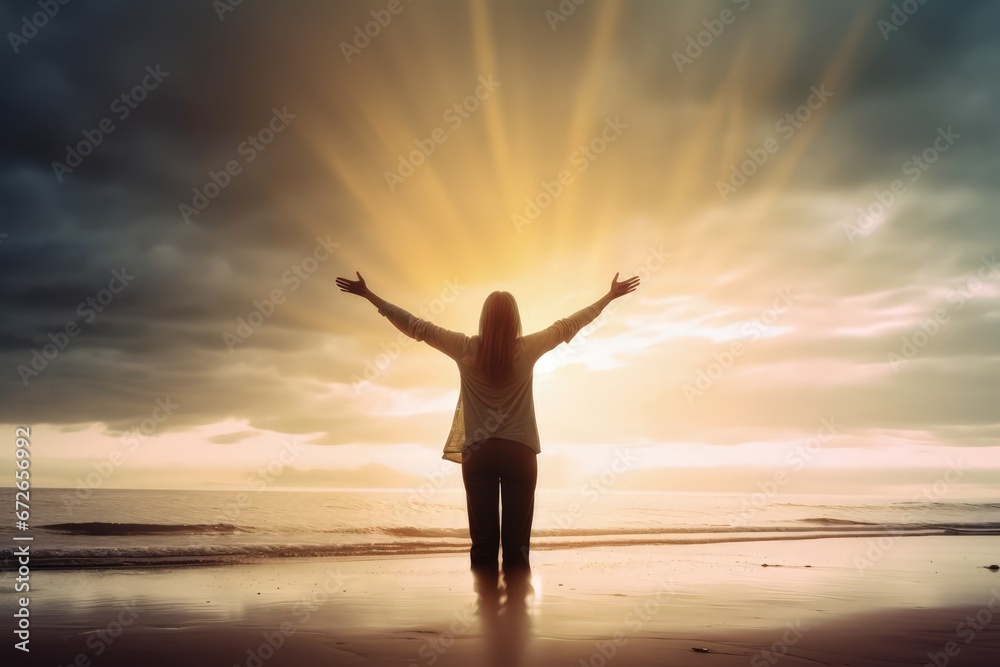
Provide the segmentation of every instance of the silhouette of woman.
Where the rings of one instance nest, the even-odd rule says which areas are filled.
[[[568,342],[585,326],[594,320],[611,301],[635,290],[639,284],[638,276],[619,282],[617,272],[606,295],[593,304],[539,332],[522,337],[519,311],[511,293],[496,290],[486,298],[481,313],[478,336],[469,336],[442,328],[419,318],[375,295],[358,272],[356,281],[338,277],[337,284],[343,291],[367,298],[398,330],[443,352],[457,363],[460,376],[459,398],[443,458],[462,464],[471,540],[471,566],[481,598],[498,592],[498,552],[502,544],[502,567],[509,600],[530,587],[529,547],[537,472],[536,457],[540,450],[532,393],[533,365],[541,356],[563,342]],[[501,493],[503,502],[501,522],[499,517]]]

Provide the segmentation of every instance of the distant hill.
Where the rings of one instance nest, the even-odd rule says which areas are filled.
[[[340,469],[336,470],[322,469],[300,470],[289,468],[285,470],[274,479],[273,486],[330,487],[343,487],[366,488],[378,487],[397,488],[414,488],[426,481],[421,477],[405,473],[384,465],[372,463],[355,469]],[[460,480],[460,475],[455,475],[456,479]]]
[[[300,470],[290,467],[286,468],[272,479],[265,479],[268,488],[300,487],[304,489],[337,487],[360,488],[416,488],[427,481],[424,478],[402,472],[381,464],[372,463],[355,469],[316,469]],[[233,490],[239,488],[255,487],[254,484],[238,485],[211,482],[198,485],[201,489]],[[454,475],[456,489],[461,486],[461,474]]]

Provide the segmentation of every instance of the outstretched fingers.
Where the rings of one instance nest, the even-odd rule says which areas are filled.
[[[342,291],[352,293],[359,293],[360,289],[364,285],[363,280],[354,281],[343,277],[336,277],[336,284]]]
[[[619,283],[623,294],[632,293],[639,286],[640,280],[638,276],[633,276],[633,277]]]

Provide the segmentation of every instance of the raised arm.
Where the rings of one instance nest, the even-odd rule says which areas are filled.
[[[408,336],[418,341],[423,341],[454,359],[458,359],[465,355],[470,339],[464,334],[445,329],[413,315],[405,310],[386,301],[369,289],[360,273],[356,272],[358,281],[340,277],[335,280],[341,291],[364,297],[375,306],[380,314],[384,316],[398,329]]]
[[[618,281],[619,273],[615,273],[609,291],[596,302],[566,318],[558,320],[548,328],[524,338],[526,349],[533,349],[538,357],[553,349],[563,342],[567,343],[584,327],[591,322],[614,300],[634,291],[639,286],[639,277],[635,276],[624,281]]]

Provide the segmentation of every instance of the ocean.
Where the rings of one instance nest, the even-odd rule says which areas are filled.
[[[2,570],[17,569],[12,555],[15,545],[30,544],[32,568],[101,568],[220,565],[299,557],[354,558],[364,556],[466,552],[469,546],[464,494],[459,490],[441,488],[434,491],[341,489],[317,491],[205,491],[97,489],[84,494],[72,489],[36,488],[31,490],[31,512],[28,531],[14,530],[14,489],[0,489],[6,510]],[[536,496],[532,549],[581,549],[590,546],[732,542],[747,540],[784,540],[848,536],[869,537],[921,535],[1000,535],[1000,503],[984,499],[958,502],[899,500],[872,497],[648,492],[539,489]],[[30,542],[13,542],[13,535],[32,537]]]

